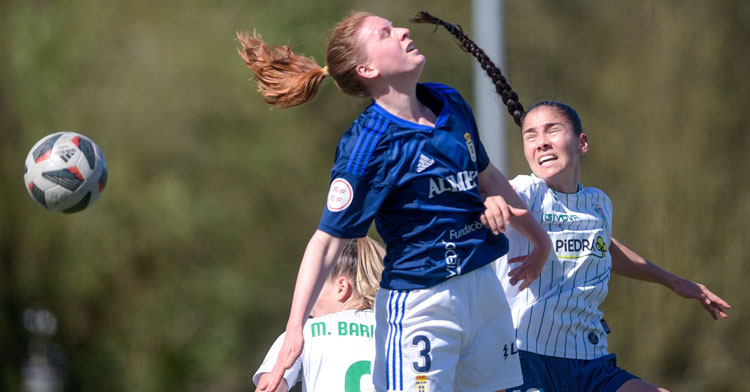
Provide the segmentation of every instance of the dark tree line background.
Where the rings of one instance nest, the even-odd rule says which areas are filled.
[[[0,391],[24,391],[24,368],[40,347],[51,347],[53,365],[62,366],[65,391],[251,391],[250,377],[275,337],[284,329],[299,259],[321,213],[336,141],[367,102],[343,96],[328,80],[315,101],[293,110],[272,110],[259,99],[235,50],[234,32],[258,30],[271,43],[286,44],[323,62],[328,29],[350,9],[365,9],[411,28],[415,44],[429,58],[422,79],[456,86],[471,102],[471,57],[460,51],[445,32],[407,22],[412,13],[424,9],[471,30],[469,1],[262,1],[101,1],[5,0],[0,3],[0,281]],[[750,4],[739,0],[620,0],[607,2],[532,0],[506,2],[507,76],[526,106],[540,99],[558,99],[577,107],[593,146],[584,164],[582,182],[605,190],[614,201],[614,234],[661,266],[706,285],[734,305],[729,321],[713,322],[697,302],[685,300],[656,285],[613,277],[604,310],[611,329],[610,346],[624,368],[674,391],[748,391],[750,364],[746,285],[750,224],[750,138],[749,134]],[[41,210],[27,195],[21,180],[25,154],[40,137],[64,129],[89,135],[104,151],[110,170],[108,188],[94,207],[72,216]],[[45,340],[24,327],[24,313],[44,309],[56,315],[56,332]],[[510,177],[528,172],[515,126],[509,124]]]

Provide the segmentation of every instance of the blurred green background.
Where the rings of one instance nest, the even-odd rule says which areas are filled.
[[[0,3],[0,391],[25,391],[24,376],[46,348],[52,364],[63,369],[65,391],[252,391],[250,376],[286,323],[299,258],[322,213],[336,141],[368,101],[346,97],[328,80],[313,102],[289,110],[270,110],[248,81],[251,75],[237,55],[234,32],[258,30],[270,43],[286,44],[323,62],[328,30],[351,9],[369,10],[411,29],[415,44],[428,58],[422,80],[450,83],[472,101],[471,57],[459,50],[446,32],[407,22],[413,12],[424,9],[471,30],[470,1],[248,0],[184,1],[4,0]],[[584,184],[604,189],[614,201],[614,235],[669,271],[703,283],[733,305],[729,320],[714,322],[697,302],[682,299],[661,286],[614,277],[603,310],[611,328],[610,351],[617,353],[620,365],[645,379],[677,391],[749,391],[750,347],[746,264],[750,253],[750,115],[750,3],[740,0],[642,0],[592,1],[520,0],[506,2],[507,76],[526,106],[540,99],[560,99],[578,109],[592,145],[581,176]],[[31,146],[44,135],[61,130],[77,131],[90,137],[103,149],[110,169],[107,190],[93,207],[74,215],[55,214],[35,205],[22,183],[23,162]],[[24,311],[45,309],[56,315],[56,334],[44,339],[24,328]],[[509,125],[510,177],[528,172],[515,126]]]

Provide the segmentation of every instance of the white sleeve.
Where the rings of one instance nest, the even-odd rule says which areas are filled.
[[[531,176],[525,175],[520,175],[508,181],[527,207],[531,208],[534,201],[538,194],[541,180]]]
[[[611,242],[613,227],[613,205],[611,200],[608,195],[605,194],[605,200],[607,204],[605,205],[606,211],[609,215],[609,219],[608,234]]]
[[[277,360],[279,352],[284,341],[285,333],[282,333],[273,344],[269,350],[263,362],[254,374],[252,379],[254,384],[257,386],[262,374],[271,372]],[[301,358],[298,358],[292,366],[284,373],[284,378],[287,382],[289,389],[291,389],[299,380],[302,369],[302,365]]]

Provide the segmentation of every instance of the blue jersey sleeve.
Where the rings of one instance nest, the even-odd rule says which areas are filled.
[[[355,176],[350,173],[333,171],[331,182],[325,208],[319,225],[319,229],[334,236],[342,238],[353,238],[364,237],[367,233],[377,211],[388,193],[388,187],[371,181],[366,178]]]
[[[339,238],[355,238],[365,236],[375,216],[389,192],[390,187],[385,182],[387,147],[384,141],[387,137],[386,131],[390,123],[381,116],[374,115],[368,110],[357,120],[342,138],[337,149],[336,158],[331,174],[331,180],[325,208],[319,225],[319,229]]]

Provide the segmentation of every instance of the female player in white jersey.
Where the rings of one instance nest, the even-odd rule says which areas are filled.
[[[539,279],[525,290],[509,285],[507,277],[513,266],[506,262],[497,263],[499,276],[511,304],[525,383],[512,391],[598,391],[605,392],[666,391],[661,388],[645,382],[616,366],[615,356],[607,352],[607,334],[609,330],[598,307],[607,295],[610,271],[634,278],[663,284],[682,296],[699,300],[714,319],[727,317],[725,310],[729,305],[702,285],[676,276],[663,270],[612,238],[612,205],[608,196],[599,189],[584,187],[579,183],[581,157],[589,150],[588,137],[583,131],[578,113],[567,105],[552,101],[539,102],[524,113],[516,95],[491,61],[460,29],[422,12],[414,21],[441,24],[459,40],[463,48],[472,53],[482,64],[494,82],[517,123],[521,125],[525,156],[534,175],[517,177],[510,182],[527,205],[532,216],[539,221],[551,237],[553,249]],[[510,229],[507,234],[511,244],[507,259],[526,254],[528,242]]]
[[[372,98],[372,102],[354,122],[338,144],[327,203],[319,225],[302,258],[284,341],[268,384],[260,383],[260,390],[272,390],[303,349],[302,328],[311,306],[347,238],[363,237],[373,221],[386,246],[385,268],[375,303],[376,327],[376,353],[372,377],[377,391],[496,391],[522,383],[518,356],[509,354],[508,348],[514,341],[512,322],[506,298],[490,264],[507,251],[507,240],[501,232],[506,220],[534,244],[531,253],[510,278],[524,289],[537,277],[552,245],[539,224],[517,208],[526,208],[502,174],[491,165],[479,137],[471,110],[456,90],[438,83],[417,83],[426,58],[415,48],[407,29],[394,27],[389,20],[359,11],[338,24],[328,45],[326,67],[320,67],[313,60],[293,54],[289,47],[271,48],[257,36],[239,35],[243,60],[254,72],[265,101],[283,107],[301,104],[313,97],[323,78],[330,75],[345,94]],[[487,208],[499,221],[494,233],[482,225],[479,218]]]
[[[616,356],[607,352],[607,336],[609,330],[599,306],[607,296],[610,271],[629,277],[662,284],[682,296],[699,300],[713,318],[726,318],[727,303],[703,286],[667,272],[640,256],[612,237],[612,205],[608,196],[599,189],[582,186],[579,182],[581,156],[588,152],[588,136],[583,132],[578,114],[570,106],[554,101],[543,101],[532,106],[522,119],[523,152],[534,175],[517,177],[511,181],[522,199],[528,203],[531,215],[540,221],[552,239],[553,250],[539,279],[526,290],[520,291],[508,283],[504,276],[513,268],[512,263],[498,263],[498,272],[511,305],[524,374],[524,384],[519,390],[551,391],[561,387],[576,388],[580,391],[625,392],[667,390],[641,380],[616,365]],[[510,231],[511,250],[507,256],[509,260],[526,252],[527,241]]]
[[[306,321],[303,331],[306,342],[300,356],[284,375],[276,392],[285,392],[301,380],[303,391],[317,391],[366,392],[374,390],[371,378],[371,363],[375,353],[374,329],[375,321],[373,310],[374,300],[383,269],[382,260],[386,250],[368,236],[350,241],[345,247],[311,310],[311,318]],[[258,385],[267,378],[275,363],[285,335],[281,334],[271,348],[262,364],[253,377],[253,382]]]

